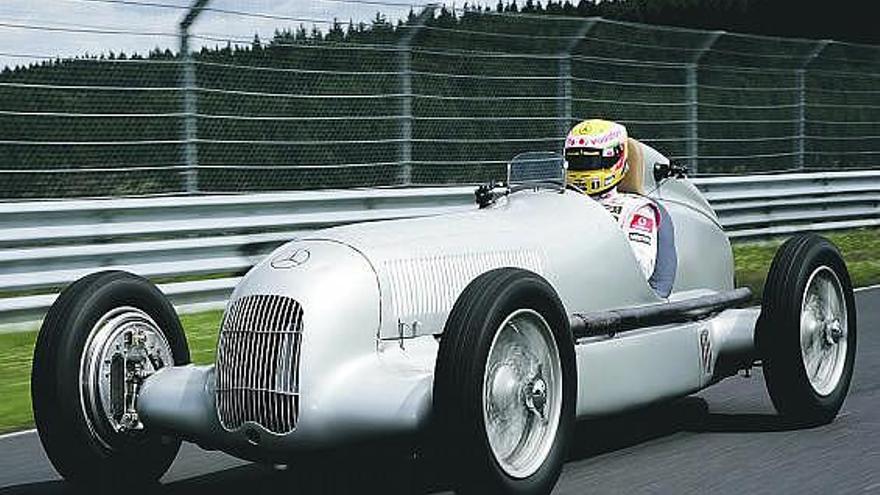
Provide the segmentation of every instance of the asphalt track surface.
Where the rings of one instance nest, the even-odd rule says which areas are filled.
[[[850,394],[837,420],[826,426],[803,428],[788,424],[774,414],[759,371],[750,378],[734,377],[691,397],[611,419],[579,423],[570,457],[554,494],[760,494],[880,494],[880,289],[858,293],[859,340],[855,375]],[[442,492],[448,487],[443,475],[412,459],[409,450],[392,444],[366,447],[356,454],[336,452],[310,456],[283,470],[243,462],[216,452],[207,452],[186,444],[157,492],[164,494],[228,494],[407,493],[426,494]],[[33,432],[0,439],[0,495],[67,494],[76,492],[59,478],[45,457],[37,436]],[[134,486],[114,493],[138,491]]]

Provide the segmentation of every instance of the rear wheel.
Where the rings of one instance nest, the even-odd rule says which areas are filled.
[[[836,247],[829,240],[811,234],[794,237],[782,246],[773,261],[764,294],[762,311],[757,330],[757,341],[763,364],[766,384],[774,405],[779,413],[794,420],[809,423],[824,423],[833,420],[844,402],[852,378],[856,348],[856,313],[851,282],[845,263]]]
[[[46,316],[37,340],[32,373],[32,396],[36,426],[43,446],[52,464],[67,480],[90,485],[123,482],[134,485],[157,481],[171,464],[180,446],[180,440],[145,428],[138,418],[136,404],[140,385],[148,376],[165,367],[189,363],[189,353],[183,331],[172,306],[155,286],[143,278],[128,273],[115,271],[97,273],[81,279],[64,290]]]
[[[441,449],[461,493],[515,493],[532,494],[549,493],[559,476],[573,426],[576,385],[573,344],[564,310],[552,287],[534,273],[512,268],[505,268],[485,273],[466,288],[452,310],[442,337],[435,374],[434,405]]]

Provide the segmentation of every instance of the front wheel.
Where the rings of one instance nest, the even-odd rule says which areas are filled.
[[[779,249],[771,266],[762,303],[762,312],[756,331],[757,343],[764,370],[765,381],[774,406],[780,414],[793,420],[811,424],[827,423],[834,419],[841,407],[847,394],[853,373],[856,350],[856,311],[851,281],[843,258],[831,242],[817,235],[810,234],[793,237]]]
[[[50,309],[39,332],[35,350],[32,374],[32,397],[35,421],[42,444],[52,464],[66,479],[80,484],[95,485],[124,483],[132,487],[157,481],[171,464],[180,446],[180,440],[145,428],[137,416],[136,402],[141,382],[161,368],[189,363],[189,353],[183,330],[172,306],[158,289],[146,279],[124,272],[113,271],[96,273],[79,280],[64,290]]]
[[[531,494],[549,493],[558,479],[573,429],[576,386],[574,348],[563,306],[551,286],[536,274],[519,269],[505,268],[489,272],[478,278],[465,289],[451,311],[441,340],[435,375],[434,400],[438,440],[459,492],[487,494],[500,493]]]

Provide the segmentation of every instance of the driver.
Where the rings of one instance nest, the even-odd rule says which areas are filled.
[[[566,181],[598,201],[610,212],[626,235],[645,278],[650,280],[654,272],[657,256],[660,213],[655,203],[644,196],[618,191],[618,186],[629,169],[628,158],[628,137],[626,128],[620,124],[604,120],[595,119],[583,121],[572,128],[566,139],[564,153],[568,165]]]

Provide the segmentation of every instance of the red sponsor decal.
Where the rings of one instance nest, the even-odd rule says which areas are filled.
[[[634,214],[630,226],[631,229],[637,230],[645,232],[653,232],[655,228],[655,224],[654,219],[644,216],[640,214]]]

